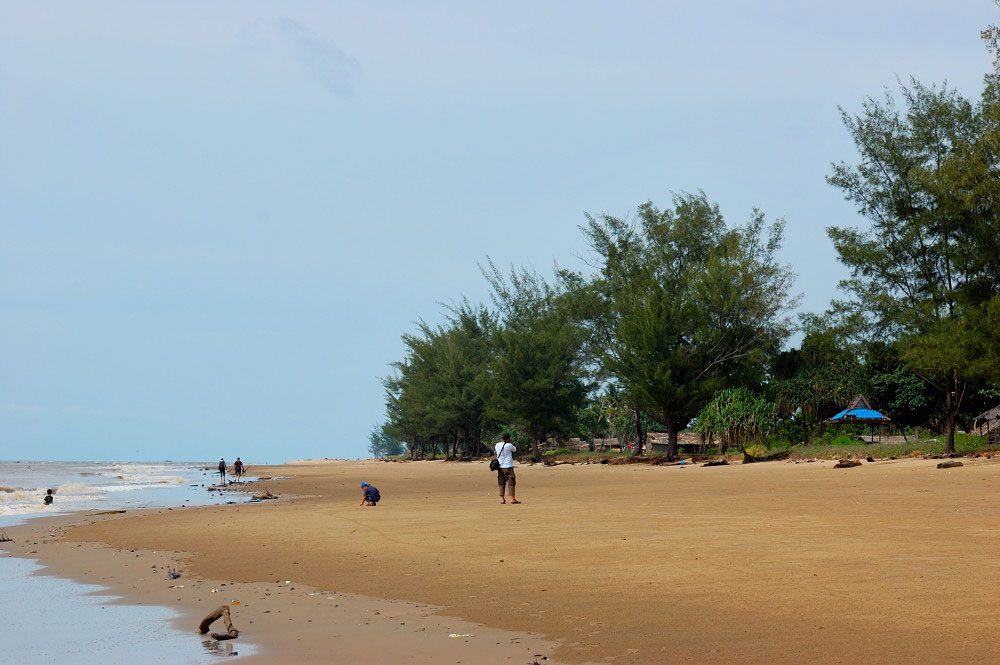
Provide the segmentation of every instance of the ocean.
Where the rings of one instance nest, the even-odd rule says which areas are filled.
[[[226,496],[206,492],[205,488],[217,482],[220,477],[216,471],[207,471],[204,465],[171,462],[153,463],[118,462],[0,462],[0,528],[7,517],[53,514],[83,510],[124,509],[217,503],[234,500],[232,495]],[[53,489],[54,499],[51,505],[44,505],[46,489]]]
[[[175,629],[169,621],[177,615],[170,608],[116,604],[115,597],[100,593],[102,588],[35,573],[40,567],[32,561],[6,556],[0,548],[0,651],[4,661],[21,665],[50,665],[70,660],[79,665],[135,662],[195,665],[217,662],[218,658],[251,654],[253,646],[241,640],[237,643],[218,643]],[[112,510],[201,505],[245,501],[239,494],[224,494],[206,489],[218,482],[219,474],[201,464],[169,462],[155,463],[119,462],[0,462],[0,529],[37,517],[84,510]],[[47,489],[53,489],[54,499],[50,506],[43,503]],[[143,634],[141,642],[123,636]]]

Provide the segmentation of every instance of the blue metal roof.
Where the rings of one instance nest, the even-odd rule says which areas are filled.
[[[885,419],[884,415],[877,411],[872,409],[845,409],[829,419],[831,421],[847,417],[851,417],[859,419]]]

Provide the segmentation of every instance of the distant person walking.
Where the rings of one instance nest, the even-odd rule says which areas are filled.
[[[220,484],[225,485],[226,483],[226,477],[227,465],[224,458],[220,458],[220,461],[218,465],[218,469],[220,474]]]
[[[515,495],[516,475],[515,477],[513,454],[517,451],[516,447],[510,440],[510,435],[507,433],[503,433],[500,441],[495,446],[496,455],[499,463],[498,480],[500,500],[501,504],[506,503],[505,494],[505,490],[509,489],[509,493],[512,505],[522,503],[516,499]]]
[[[233,467],[233,471],[235,478],[236,482],[241,482],[241,478],[243,474],[244,469],[244,465],[239,457],[237,457],[234,463]]]
[[[365,482],[361,482],[361,487],[363,491],[363,498],[361,504],[362,506],[366,504],[372,506],[376,506],[381,497],[377,488],[369,483]]]

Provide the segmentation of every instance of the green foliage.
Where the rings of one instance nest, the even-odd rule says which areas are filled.
[[[673,207],[662,211],[649,202],[639,207],[636,223],[606,215],[596,218],[589,216],[583,229],[596,256],[597,274],[591,277],[564,271],[561,276],[581,317],[587,322],[590,334],[586,346],[601,376],[612,376],[625,393],[630,404],[666,426],[670,433],[672,454],[676,454],[676,435],[717,389],[761,377],[769,356],[777,351],[791,327],[785,315],[794,302],[788,297],[793,275],[775,258],[784,231],[781,221],[767,226],[763,214],[756,210],[745,226],[728,229],[718,208],[701,193],[674,196]]]
[[[1000,181],[995,172],[1000,157],[1000,108],[996,77],[989,77],[980,103],[973,103],[951,89],[925,86],[915,81],[900,90],[905,109],[901,111],[888,92],[883,100],[866,99],[862,115],[843,114],[843,120],[859,150],[858,165],[837,164],[829,178],[872,224],[870,230],[838,227],[827,229],[842,262],[850,268],[852,277],[840,284],[854,299],[835,304],[839,310],[865,323],[868,337],[897,343],[906,366],[944,393],[944,426],[949,450],[954,444],[955,425],[970,377],[998,375],[997,365],[989,361],[999,331],[990,325],[993,302],[1000,293]]]
[[[382,427],[374,427],[369,434],[369,446],[368,450],[372,457],[378,458],[402,455],[405,451],[404,443],[387,434]]]
[[[424,444],[430,444],[433,455],[440,447],[457,455],[458,442],[463,441],[467,452],[478,452],[480,429],[483,423],[490,387],[485,373],[489,355],[488,338],[495,325],[492,315],[482,307],[474,307],[464,302],[449,308],[448,326],[433,327],[420,320],[417,334],[403,334],[402,339],[407,349],[406,358],[393,364],[396,375],[384,380],[389,420],[384,429],[390,436],[411,441],[411,450],[423,450]]]
[[[850,455],[859,458],[871,456],[879,459],[908,457],[917,454],[938,455],[947,453],[945,440],[941,438],[929,439],[914,439],[899,443],[863,443],[852,440],[844,435],[829,442],[824,441],[806,445],[797,444],[788,448],[789,457],[793,459],[808,459],[812,458],[829,459],[843,458]],[[956,446],[959,453],[972,453],[992,450],[983,437],[973,436],[962,433],[956,433]]]
[[[914,372],[906,367],[895,346],[874,342],[867,350],[865,368],[868,375],[868,386],[866,394],[878,408],[890,415],[895,425],[904,427],[921,425],[941,418],[940,406],[932,388]]]
[[[785,351],[777,355],[772,366],[770,391],[780,410],[786,417],[796,413],[800,434],[794,438],[808,441],[818,423],[842,408],[852,397],[864,391],[866,380],[864,369],[858,359],[856,349],[847,343],[845,331],[835,326],[829,317],[807,316],[802,317],[805,335],[799,348]]]
[[[721,390],[698,414],[695,430],[707,438],[720,438],[727,444],[737,446],[744,455],[745,462],[764,455],[763,443],[778,426],[778,417],[776,405],[762,397],[755,395],[744,386]]]
[[[491,389],[487,412],[493,419],[511,422],[530,436],[533,460],[541,459],[539,443],[551,436],[564,436],[574,428],[576,413],[584,407],[587,387],[584,381],[585,371],[580,353],[585,333],[572,317],[564,294],[548,284],[533,271],[513,270],[505,277],[490,260],[489,267],[483,271],[493,290],[492,298],[498,309],[498,322],[489,338],[490,353],[487,369]]]

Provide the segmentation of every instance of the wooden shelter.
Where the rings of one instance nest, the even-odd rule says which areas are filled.
[[[1000,405],[997,406],[975,417],[974,427],[977,427],[980,435],[986,437],[988,441],[996,441],[1000,442]]]
[[[865,397],[859,393],[845,409],[824,421],[822,425],[837,425],[839,430],[839,426],[845,424],[863,425],[871,427],[871,438],[874,443],[875,429],[878,428],[880,440],[883,426],[892,424],[892,420],[880,412],[872,408]]]

